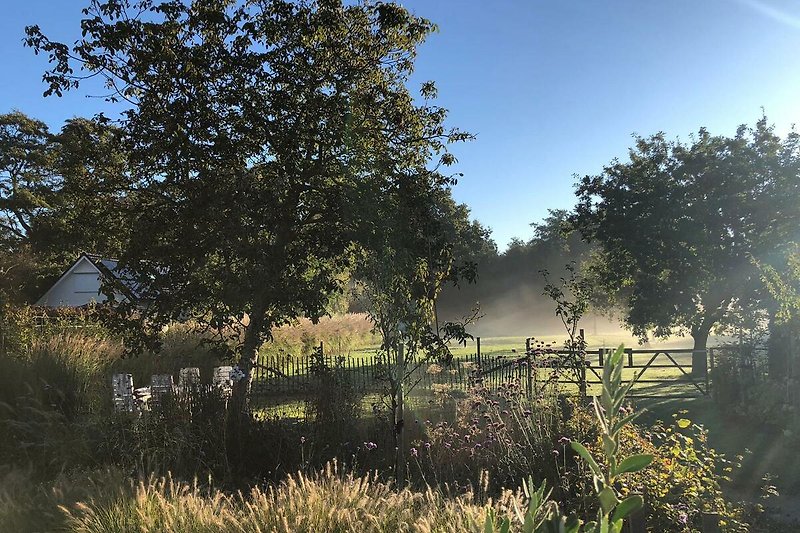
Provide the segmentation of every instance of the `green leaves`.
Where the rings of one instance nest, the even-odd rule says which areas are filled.
[[[596,175],[582,177],[576,188],[578,203],[573,221],[583,236],[601,248],[590,268],[602,288],[625,307],[625,320],[637,335],[665,336],[676,330],[691,332],[700,345],[712,326],[729,319],[733,301],[743,306],[758,305],[765,292],[753,259],[775,261],[775,253],[793,239],[800,220],[800,197],[796,184],[800,169],[800,148],[793,134],[780,139],[764,117],[752,126],[741,128],[735,137],[713,136],[703,129],[687,143],[669,140],[662,134],[637,138],[628,161],[613,161]]]
[[[606,485],[597,495],[598,499],[600,503],[601,508],[605,514],[610,513],[613,508],[620,502],[614,490],[610,487]]]
[[[136,274],[136,281],[150,301],[141,322],[153,333],[176,317],[189,317],[213,332],[223,347],[226,338],[243,336],[239,361],[247,366],[272,327],[303,316],[314,320],[327,312],[330,299],[341,293],[365,249],[382,251],[390,232],[418,259],[420,247],[431,253],[422,260],[402,263],[421,268],[441,282],[452,264],[447,231],[436,231],[455,207],[449,192],[450,177],[428,170],[438,161],[453,163],[446,146],[471,136],[445,126],[446,110],[428,102],[417,104],[407,88],[417,49],[434,27],[398,4],[362,2],[216,2],[153,1],[145,17],[140,17],[136,1],[88,2],[73,45],[49,40],[37,26],[26,28],[26,44],[50,57],[51,67],[44,77],[53,95],[78,88],[77,66],[85,66],[109,83],[110,99],[126,102],[121,128],[128,156],[124,198],[132,227],[119,263]],[[428,290],[413,279],[406,288],[413,298]],[[436,96],[433,83],[422,88],[427,97]]]
[[[654,460],[652,455],[643,455],[634,455],[622,460],[616,470],[615,475],[636,472],[645,468]]]
[[[638,495],[632,495],[619,503],[614,511],[612,518],[612,522],[620,522],[634,512],[643,507],[643,498]]]
[[[602,477],[602,470],[591,454],[581,443],[575,441],[571,441],[570,444],[573,450],[577,452],[587,463],[591,469],[595,476]]]
[[[594,407],[601,433],[602,447],[608,469],[604,469],[583,444],[574,441],[570,443],[572,448],[588,465],[593,475],[593,484],[599,507],[596,521],[583,524],[574,514],[568,518],[560,512],[557,505],[548,501],[549,493],[545,493],[543,484],[535,494],[530,493],[530,479],[524,487],[526,495],[530,498],[527,512],[523,516],[517,511],[517,518],[523,525],[524,533],[621,533],[625,519],[644,505],[640,495],[631,495],[621,500],[616,488],[617,477],[644,469],[652,462],[653,456],[643,454],[619,458],[619,437],[621,430],[635,418],[635,412],[619,417],[619,410],[631,385],[621,385],[624,349],[622,345],[605,360],[602,378],[603,388],[600,400],[594,398]],[[488,511],[484,531],[488,533],[509,531],[510,524],[503,520],[496,529],[494,511]]]

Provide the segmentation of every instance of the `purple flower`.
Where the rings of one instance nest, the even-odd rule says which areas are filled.
[[[571,442],[571,441],[568,437],[564,436],[563,436],[558,440],[558,444],[565,446]]]
[[[686,512],[681,511],[678,515],[678,521],[679,523],[684,525],[688,524],[688,516]]]
[[[373,450],[377,448],[377,445],[373,442],[369,441],[371,442],[364,442],[364,448],[369,451]]]
[[[306,440],[305,436],[301,436],[300,440],[301,444],[304,444]]]
[[[418,457],[418,451],[416,447],[412,447],[410,450],[412,457]]]
[[[426,449],[426,450],[430,450],[431,446],[431,443],[429,442],[425,442],[424,445]]]

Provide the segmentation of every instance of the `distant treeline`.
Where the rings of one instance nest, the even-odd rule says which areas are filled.
[[[571,229],[568,220],[569,212],[565,210],[550,210],[549,215],[541,222],[532,224],[532,236],[526,241],[515,237],[503,252],[499,252],[493,242],[488,242],[477,248],[471,258],[477,265],[478,276],[475,283],[446,288],[438,302],[439,315],[444,319],[452,319],[461,315],[478,305],[483,316],[471,329],[475,332],[486,336],[499,335],[526,335],[534,332],[539,334],[560,332],[560,323],[554,314],[552,302],[542,295],[546,272],[550,279],[556,280],[565,273],[564,266],[573,261],[580,264],[589,256],[590,248],[577,231]]]

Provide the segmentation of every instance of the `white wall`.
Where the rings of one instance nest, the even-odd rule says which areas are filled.
[[[92,302],[102,302],[107,299],[105,295],[100,294],[100,274],[96,267],[86,258],[82,257],[77,264],[48,291],[36,304],[40,305],[54,307],[64,306],[69,307],[76,307],[88,304]]]

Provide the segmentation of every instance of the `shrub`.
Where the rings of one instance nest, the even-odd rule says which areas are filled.
[[[119,470],[104,468],[95,470],[61,473],[46,482],[35,481],[36,472],[29,468],[15,468],[0,467],[0,531],[19,533],[47,532],[64,530],[66,516],[62,508],[71,508],[82,501],[92,500],[98,503],[109,501],[126,490],[130,483],[126,476]]]
[[[466,486],[474,482],[484,470],[492,472],[491,491],[498,492],[503,486],[519,486],[522,480],[532,474],[538,482],[546,479],[556,488],[558,497],[566,497],[576,492],[572,486],[579,476],[573,463],[566,464],[564,446],[570,438],[580,439],[582,428],[570,419],[571,408],[564,409],[565,398],[559,396],[555,386],[543,387],[535,397],[528,397],[519,382],[511,381],[494,390],[481,386],[474,388],[468,398],[457,403],[455,420],[442,420],[435,422],[426,422],[426,435],[414,443],[416,452],[412,462],[426,480]]]
[[[328,453],[337,451],[336,446],[348,441],[352,442],[354,436],[358,434],[358,428],[361,415],[363,395],[356,390],[343,365],[343,358],[336,358],[332,366],[328,363],[320,350],[316,350],[312,359],[311,371],[314,383],[309,387],[306,400],[306,416],[312,423],[315,441],[319,443],[325,443],[329,448]]]

